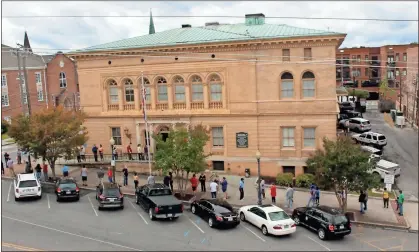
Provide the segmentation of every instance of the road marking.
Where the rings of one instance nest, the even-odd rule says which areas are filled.
[[[188,219],[197,229],[203,233],[206,233],[193,221],[185,214],[184,215],[187,219],[188,217]]]
[[[39,249],[23,246],[16,244],[9,243],[3,242],[2,243],[2,247],[6,247],[15,249],[23,251],[44,251]]]
[[[366,244],[379,250],[380,251],[386,251],[380,247],[377,246],[373,244],[358,237],[354,236],[353,237],[361,242],[365,243]]]
[[[89,196],[87,196],[93,210],[96,216],[98,217],[98,214],[95,208],[94,207],[94,206]]]
[[[310,237],[306,235],[306,237],[316,243],[324,248],[329,251],[330,251],[332,250],[319,242]]]
[[[201,242],[202,245],[205,241],[206,239],[207,238],[203,238]]]
[[[395,246],[384,249],[384,251],[390,250],[393,249],[400,249],[401,252],[402,250],[402,245],[398,245],[400,246]]]
[[[138,215],[142,218],[146,225],[148,225],[148,223],[144,217],[140,214],[141,213],[137,211],[137,209],[131,201],[129,201],[132,206]]]
[[[384,238],[372,240],[365,241],[371,243],[382,241],[385,240],[390,240],[398,238],[399,237],[386,237]]]
[[[48,208],[50,209],[50,203],[49,194],[47,194],[47,195]]]
[[[12,183],[11,181],[9,187],[8,191],[7,202],[9,202],[10,198],[10,194],[13,181]]]
[[[129,250],[138,251],[144,251],[139,249],[129,247],[122,245],[114,243],[101,240],[83,235],[81,235],[65,231],[38,224],[25,221],[6,216],[2,215],[2,218],[4,218],[12,220],[30,225],[42,228],[61,233],[74,236],[85,239],[94,241],[105,244],[111,245],[117,247],[124,248]]]
[[[264,242],[266,242],[266,241],[250,229],[243,225],[239,225],[246,229],[254,235],[259,239]]]
[[[188,236],[188,235],[190,231],[189,230],[184,233],[184,237]]]

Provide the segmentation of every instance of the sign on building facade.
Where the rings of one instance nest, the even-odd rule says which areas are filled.
[[[239,132],[237,133],[236,134],[236,147],[239,148],[248,148],[248,133],[244,132]]]

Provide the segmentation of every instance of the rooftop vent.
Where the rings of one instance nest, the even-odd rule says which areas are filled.
[[[182,24],[182,28],[190,28],[193,27],[189,24]]]
[[[219,25],[219,22],[209,22],[204,24],[206,25],[204,26],[215,26]]]
[[[259,14],[246,14],[245,17],[245,24],[248,25],[260,25],[265,24],[265,15],[261,13],[257,13]]]

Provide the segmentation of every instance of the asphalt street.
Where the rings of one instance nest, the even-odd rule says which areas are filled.
[[[209,250],[237,250],[259,251],[263,250],[278,251],[330,251],[339,250],[356,251],[393,249],[398,250],[418,250],[417,234],[395,231],[357,227],[353,227],[353,233],[342,240],[319,241],[315,233],[298,226],[297,232],[288,237],[277,237],[263,236],[259,229],[247,223],[242,223],[235,229],[219,230],[210,228],[208,224],[188,211],[176,221],[151,221],[145,211],[135,204],[131,198],[126,198],[124,210],[116,210],[98,211],[95,202],[95,197],[93,193],[85,193],[78,202],[56,202],[55,195],[51,194],[44,194],[41,200],[31,200],[15,202],[11,181],[2,180],[2,251],[32,250],[79,251],[88,251],[169,250],[173,251],[188,250],[200,251]]]
[[[384,147],[383,158],[386,160],[399,164],[401,168],[401,176],[396,181],[397,187],[403,190],[406,199],[418,200],[418,133],[410,127],[400,128],[393,128],[384,121],[384,115],[378,112],[368,112],[363,115],[363,117],[369,120],[372,125],[372,131],[380,133],[385,135],[387,139],[387,146]]]

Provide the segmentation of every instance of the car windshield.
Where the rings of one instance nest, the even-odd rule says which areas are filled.
[[[379,136],[378,139],[381,140],[385,140],[387,138],[384,136]]]
[[[171,189],[159,189],[157,190],[151,190],[149,194],[149,196],[161,196],[172,195],[171,191],[169,190]]]
[[[279,211],[277,212],[272,212],[268,214],[271,220],[274,221],[279,221],[289,219],[291,218],[283,211]]]
[[[76,184],[74,183],[69,182],[67,183],[62,183],[58,186],[62,189],[63,188],[76,189]]]
[[[221,204],[217,205],[213,205],[214,209],[214,211],[221,214],[222,213],[229,213],[233,211],[231,210],[233,210],[231,206],[227,204]]]
[[[29,180],[25,181],[20,181],[19,186],[19,188],[36,187],[38,186],[36,180]]]
[[[111,189],[106,189],[104,195],[108,197],[118,197],[120,196],[120,192],[119,189],[113,188]]]
[[[338,215],[334,217],[335,223],[337,224],[346,223],[348,222],[348,218],[347,220],[346,216],[342,215]]]

